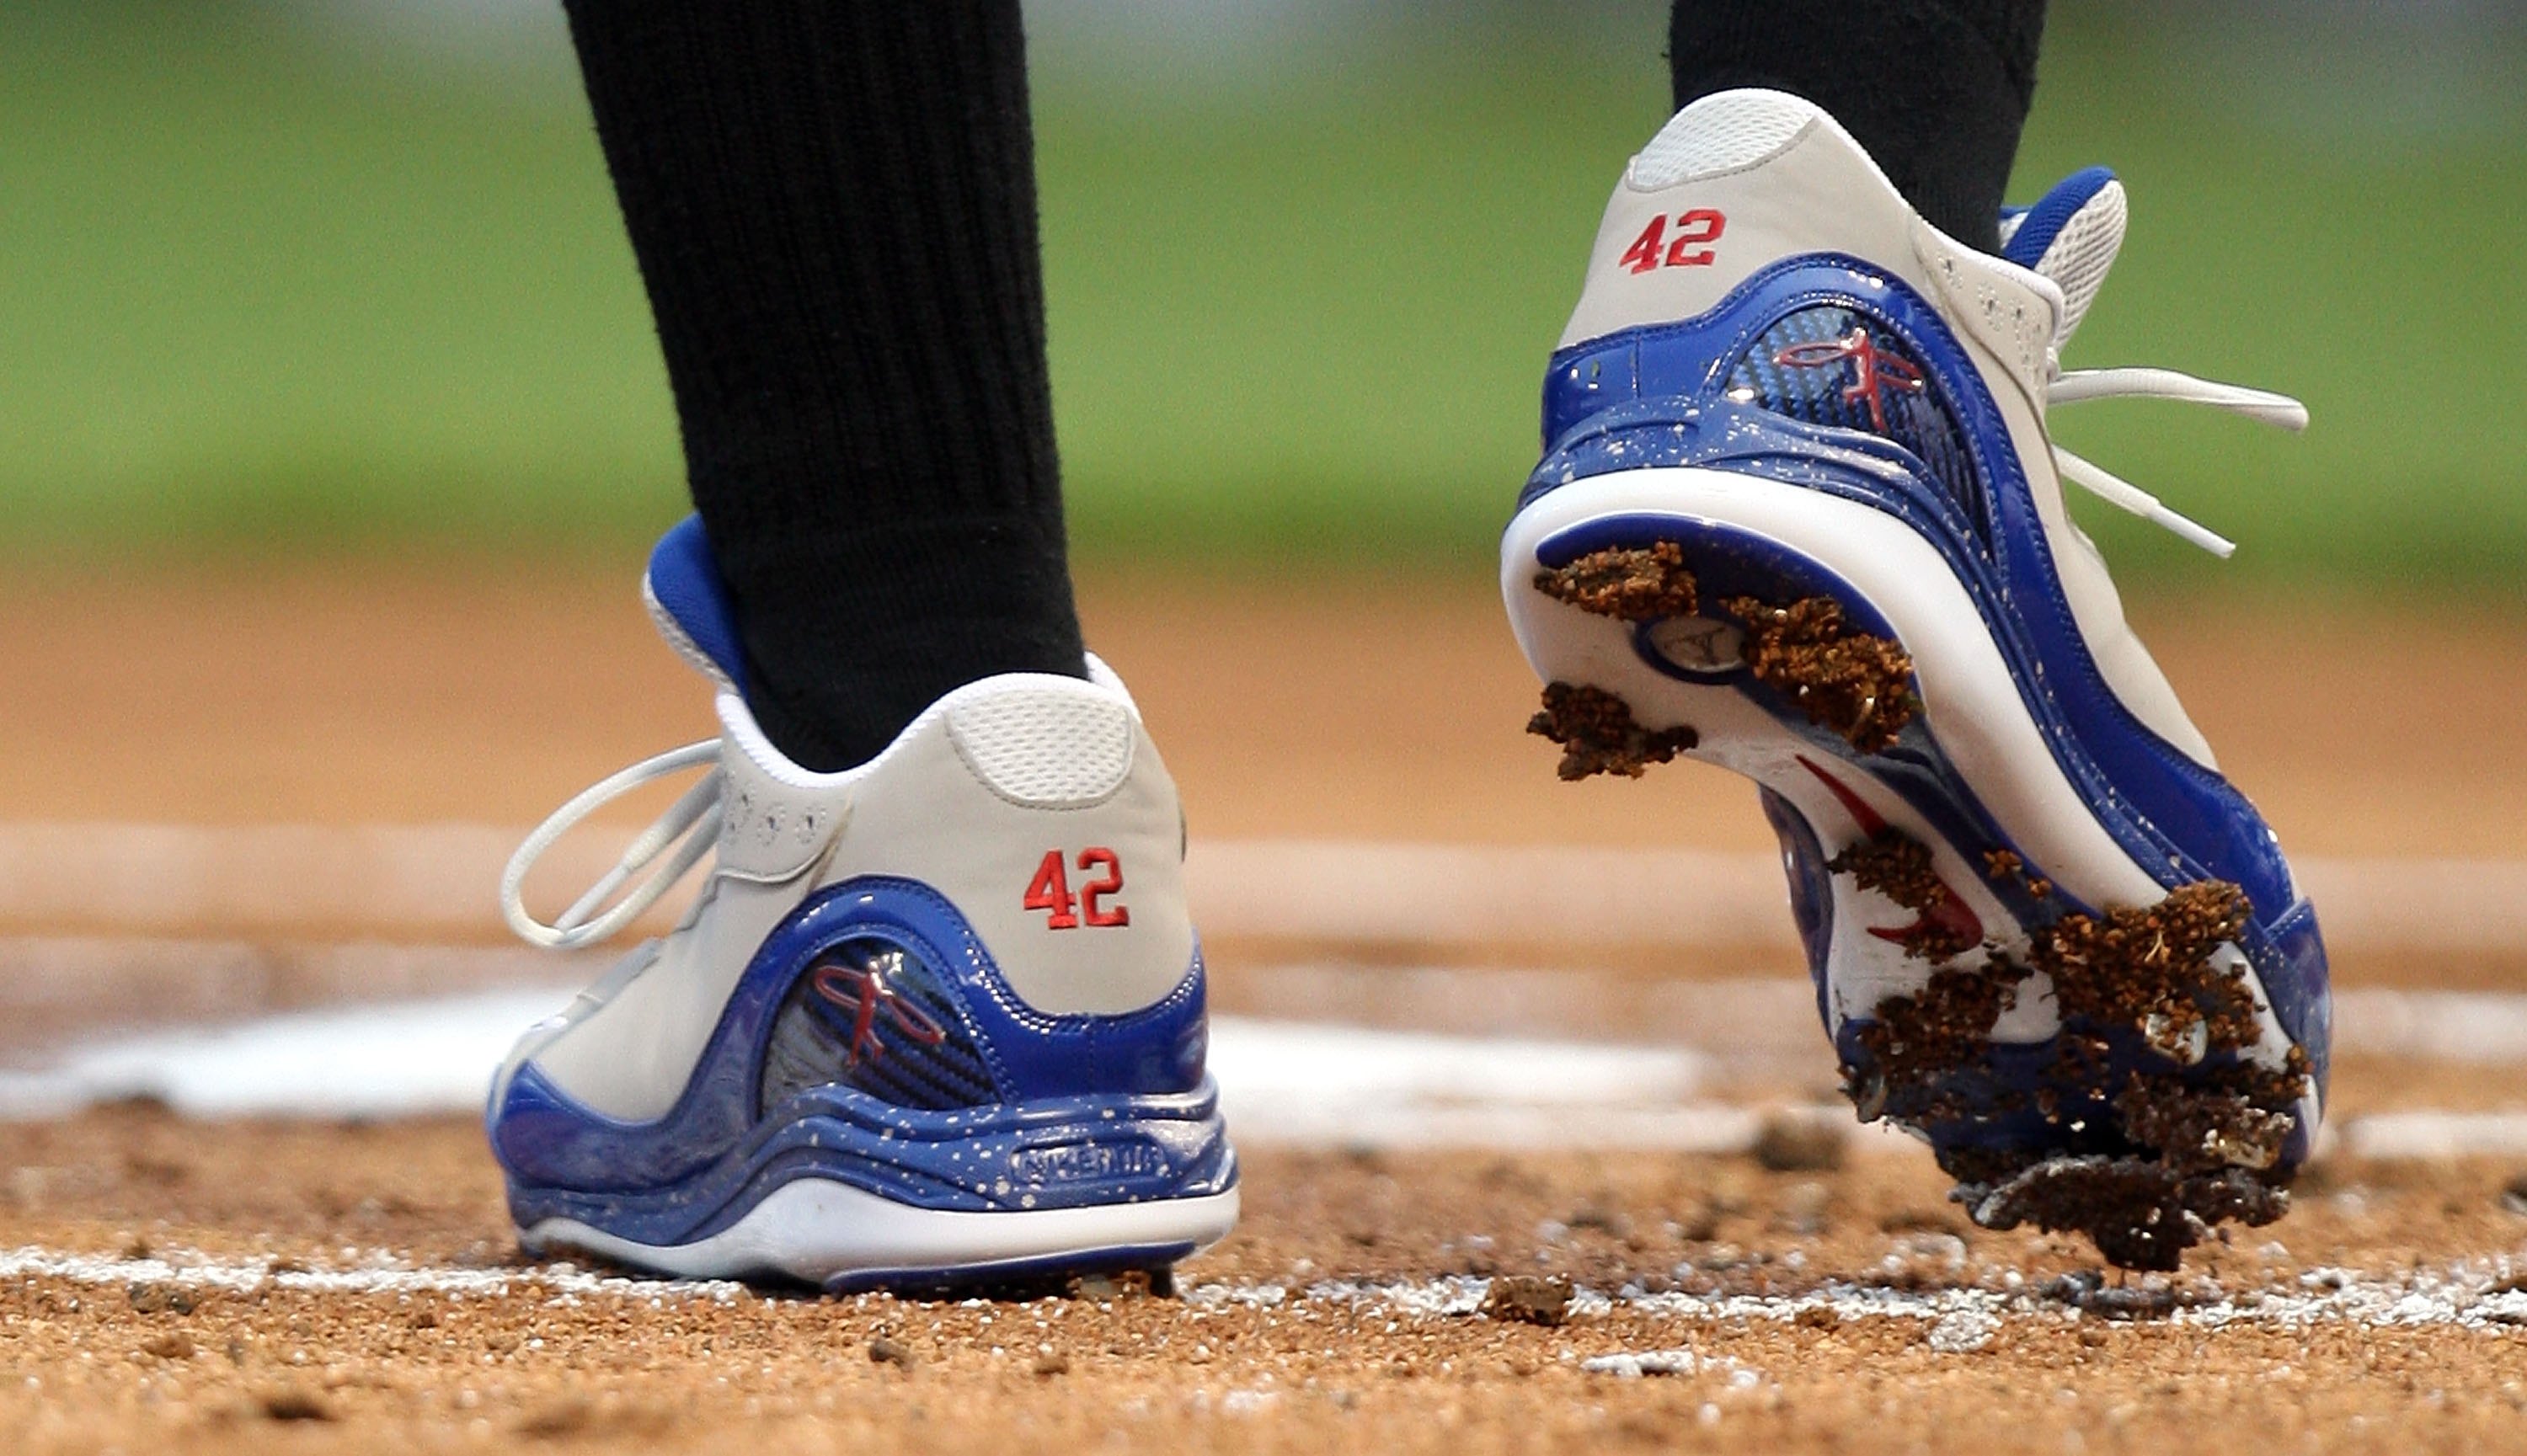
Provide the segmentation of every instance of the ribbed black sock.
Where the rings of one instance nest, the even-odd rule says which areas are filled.
[[[1675,0],[1669,55],[1677,108],[1714,91],[1754,85],[1787,91],[1822,106],[1855,135],[1907,199],[1934,225],[1963,242],[1996,251],[1997,217],[2033,92],[2045,0]]]
[[[830,771],[866,760],[946,690],[1011,670],[1082,675],[1082,647],[1066,566],[1048,371],[1023,35],[1017,0],[864,4],[836,0],[565,0],[597,127],[651,302],[680,418],[693,496],[733,597],[748,661],[751,707],[772,741],[806,767]]]

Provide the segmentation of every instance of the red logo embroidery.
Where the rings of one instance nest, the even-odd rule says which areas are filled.
[[[1047,850],[1026,889],[1022,908],[1049,913],[1048,929],[1057,930],[1081,927],[1115,928],[1129,925],[1128,906],[1104,904],[1106,899],[1122,891],[1124,873],[1114,850],[1092,846],[1078,853],[1075,867],[1082,871],[1103,870],[1103,876],[1082,885],[1075,897],[1069,887],[1063,850]]]
[[[1786,368],[1808,369],[1833,366],[1848,359],[1852,366],[1852,382],[1842,390],[1844,401],[1865,401],[1874,428],[1882,434],[1888,430],[1882,394],[1888,389],[1919,394],[1925,387],[1921,369],[1906,359],[1880,350],[1865,327],[1858,327],[1841,339],[1796,344],[1776,352],[1774,364]]]
[[[1619,260],[1619,264],[1637,275],[1663,267],[1700,267],[1714,264],[1717,250],[1712,247],[1725,231],[1726,215],[1711,209],[1696,209],[1676,216],[1674,236],[1668,234],[1669,219],[1665,216],[1654,217]]]
[[[887,1049],[878,1032],[878,1019],[882,1014],[893,1028],[918,1045],[936,1047],[944,1042],[947,1032],[936,1020],[887,982],[888,964],[900,965],[900,958],[891,955],[868,967],[825,966],[813,972],[813,988],[820,997],[852,1014],[852,1027],[847,1047],[846,1070],[857,1066],[863,1058],[875,1061]]]

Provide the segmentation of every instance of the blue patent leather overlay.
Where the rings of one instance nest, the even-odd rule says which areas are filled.
[[[744,695],[748,689],[744,651],[736,624],[733,605],[717,568],[699,516],[689,516],[668,530],[653,549],[646,572],[650,594],[692,641]]]
[[[1811,825],[1788,800],[1768,788],[1759,788],[1761,807],[1779,841],[1794,923],[1811,969],[1821,1024],[1831,1027],[1829,967],[1834,920],[1832,895],[1827,855]]]
[[[2329,961],[2312,903],[2303,900],[2266,929],[2275,955],[2287,971],[2285,975],[2264,977],[2267,995],[2282,1028],[2309,1056],[2314,1083],[2321,1093],[2328,1084],[2332,1021]]]
[[[1198,951],[1183,981],[1158,1004],[1121,1016],[1048,1016],[1024,1005],[954,906],[925,884],[894,877],[860,877],[811,894],[768,935],[741,978],[678,1102],[656,1122],[623,1123],[572,1102],[531,1062],[512,1078],[490,1129],[522,1220],[561,1214],[645,1241],[703,1236],[715,1213],[742,1210],[778,1183],[811,1172],[930,1208],[1051,1207],[1172,1195],[1233,1174],[1207,1079],[1203,968]],[[802,976],[873,945],[893,948],[926,969],[929,1012],[979,1055],[993,1100],[970,1108],[904,1108],[843,1080],[765,1099],[761,1073],[774,1029]]]
[[[1935,310],[1904,284],[1845,256],[1822,254],[1783,259],[1750,277],[1713,310],[1690,321],[1624,331],[1557,353],[1545,391],[1549,448],[1521,497],[1521,505],[1573,480],[1624,470],[1682,465],[1738,471],[1856,500],[1900,519],[1937,548],[1977,605],[2058,762],[2127,851],[2167,885],[2213,878],[2239,883],[2267,922],[2298,900],[2277,842],[2248,802],[2216,774],[2178,751],[2133,716],[2106,684],[2076,627],[2013,442],[1982,377]],[[1986,521],[1978,521],[1901,446],[1876,433],[1810,424],[1725,397],[1722,372],[1778,318],[1828,301],[1872,320],[1940,378],[1982,480]]]

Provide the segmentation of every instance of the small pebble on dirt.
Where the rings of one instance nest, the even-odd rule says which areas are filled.
[[[261,1411],[268,1419],[283,1422],[321,1422],[334,1420],[332,1409],[314,1392],[296,1388],[287,1388],[264,1393],[257,1402]]]
[[[903,1343],[889,1336],[881,1335],[871,1340],[868,1347],[868,1357],[872,1363],[897,1365],[909,1370],[915,1364],[915,1357],[911,1349]]]
[[[169,1313],[188,1316],[196,1307],[196,1296],[192,1291],[180,1285],[146,1282],[129,1284],[128,1291],[129,1302],[133,1309],[146,1314]]]
[[[1494,1280],[1484,1301],[1481,1312],[1492,1319],[1552,1327],[1561,1326],[1567,1320],[1573,1292],[1570,1282],[1559,1279],[1529,1276],[1506,1276]]]
[[[1774,1173],[1837,1171],[1842,1165],[1848,1140],[1845,1128],[1822,1118],[1785,1109],[1767,1114],[1751,1150],[1757,1164]]]

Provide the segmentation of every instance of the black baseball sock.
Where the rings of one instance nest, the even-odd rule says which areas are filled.
[[[754,712],[772,741],[806,767],[830,771],[867,760],[944,691],[1011,670],[1083,675],[1082,644],[1066,566],[1048,371],[1023,35],[1017,0],[866,4],[825,0],[565,0],[595,122],[650,298],[680,419],[693,495],[737,608]]]
[[[2045,0],[1675,0],[1669,54],[1677,108],[1718,90],[1754,85],[1787,91],[1824,107],[1864,145],[1907,199],[1934,226],[1963,242],[1996,251],[1997,216],[2032,97]]]

